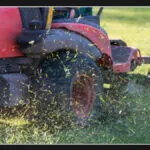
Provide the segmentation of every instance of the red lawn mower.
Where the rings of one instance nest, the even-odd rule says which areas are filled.
[[[99,24],[99,16],[85,16],[74,18],[74,13],[71,8],[55,8],[55,12],[53,8],[36,8],[0,8],[0,30],[1,34],[0,39],[0,83],[1,87],[0,94],[0,107],[13,107],[17,105],[28,104],[33,97],[40,102],[40,108],[42,112],[46,112],[52,103],[56,103],[56,106],[62,114],[72,114],[71,120],[72,119],[79,123],[87,123],[89,120],[99,118],[102,109],[101,100],[100,98],[103,91],[103,84],[102,73],[100,67],[112,69],[113,72],[120,73],[128,72],[133,70],[142,63],[141,51],[137,48],[128,47],[125,42],[121,40],[110,40],[106,32]],[[64,14],[70,14],[63,18],[59,16],[56,20],[56,16]]]

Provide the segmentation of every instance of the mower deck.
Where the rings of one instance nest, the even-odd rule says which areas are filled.
[[[111,48],[112,52],[113,64],[113,68],[114,72],[128,72],[132,70],[132,66],[134,62],[134,65],[137,65],[135,66],[134,67],[135,70],[136,66],[141,64],[142,61],[140,51],[138,49],[130,47],[124,46],[112,46]]]
[[[128,60],[132,50],[131,48],[125,47],[115,46],[117,47],[112,47],[111,51],[112,49],[112,55],[114,62],[114,64],[122,63],[126,63]]]

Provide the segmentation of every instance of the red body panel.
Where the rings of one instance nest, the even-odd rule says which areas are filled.
[[[69,30],[76,32],[84,36],[90,40],[95,45],[96,45],[99,50],[101,50],[101,52],[106,54],[111,58],[112,58],[111,49],[110,42],[107,36],[100,30],[96,28],[85,24],[75,23],[53,23],[52,26],[52,28],[64,28],[64,27],[68,29]]]
[[[100,30],[96,28],[85,24],[73,23],[53,23],[52,26],[52,28],[65,28],[71,31],[77,32],[78,33],[84,36],[90,40],[93,44],[97,46],[98,49],[102,52],[104,57],[100,58],[100,60],[98,60],[99,63],[106,67],[110,67],[112,68],[114,72],[129,72],[131,69],[131,62],[134,58],[137,62],[137,64],[141,64],[141,59],[137,59],[139,54],[139,58],[141,58],[141,55],[139,50],[137,49],[131,48],[131,51],[130,56],[127,61],[127,62],[124,63],[114,64],[114,61],[112,55],[110,41],[106,35]]]
[[[19,10],[18,8],[0,8],[0,58],[7,58],[11,57],[24,56],[24,55],[17,47],[16,41],[16,37],[22,32],[22,24],[20,15]]]

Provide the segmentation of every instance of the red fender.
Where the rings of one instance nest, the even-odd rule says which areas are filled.
[[[77,32],[78,33],[84,36],[90,40],[103,54],[107,54],[112,60],[111,47],[110,42],[107,36],[108,35],[106,35],[100,30],[96,28],[85,24],[77,23],[52,23],[52,28],[65,28],[71,31]]]
[[[20,15],[19,10],[18,8],[0,8],[0,58],[6,58],[13,57],[24,56],[24,55],[19,49],[17,46],[16,41],[17,36],[22,32],[23,28],[22,29],[22,24]]]

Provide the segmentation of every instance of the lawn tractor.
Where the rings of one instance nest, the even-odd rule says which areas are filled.
[[[101,96],[103,92],[103,85],[102,72],[100,68],[110,69],[116,73],[124,73],[134,70],[142,61],[140,49],[127,46],[125,42],[121,40],[110,40],[106,32],[99,24],[99,16],[83,16],[75,17],[75,8],[71,7],[46,7],[40,8],[36,7],[22,8],[0,8],[0,34],[0,83],[1,87],[0,92],[0,107],[12,107],[20,105],[28,104],[33,97],[38,101],[40,101],[40,107],[43,112],[47,113],[48,108],[52,106],[50,104],[55,103],[60,112],[65,115],[71,113],[72,115],[71,119],[75,120],[78,123],[86,123],[90,120],[99,118],[102,110]]]

